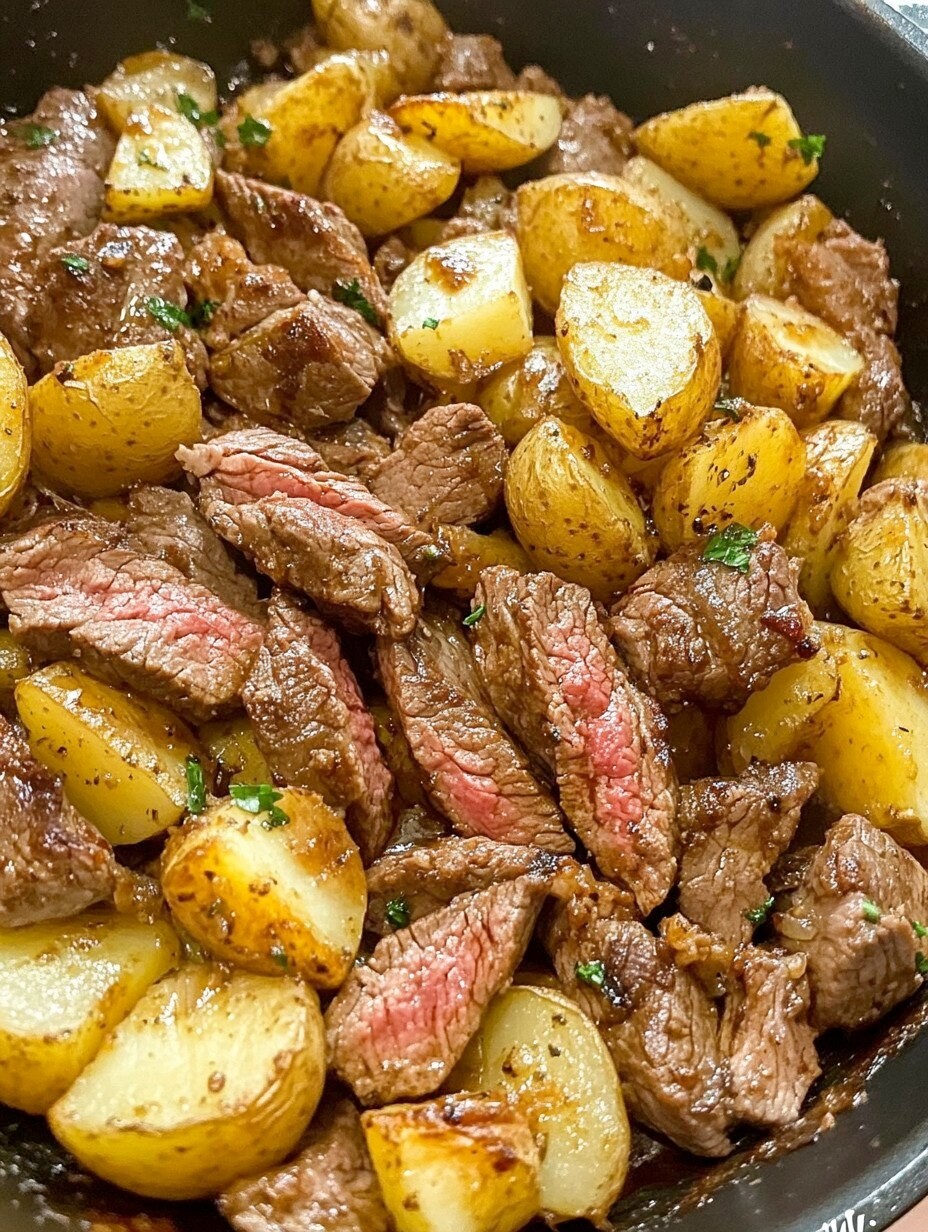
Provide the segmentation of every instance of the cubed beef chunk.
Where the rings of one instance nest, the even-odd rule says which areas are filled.
[[[356,966],[326,1012],[329,1053],[334,1071],[350,1085],[361,1102],[370,1105],[430,1094],[444,1082],[477,1028],[491,999],[509,984],[524,953],[547,888],[544,879],[526,876],[454,899],[447,906],[381,940],[366,963]]]
[[[526,576],[504,566],[483,570],[474,601],[483,613],[475,625],[477,662],[489,697],[510,729],[556,779],[563,811],[605,876],[618,879],[632,891],[645,914],[664,900],[676,875],[676,781],[665,737],[665,723],[657,707],[624,676],[588,591],[545,572]]]
[[[736,945],[750,941],[755,925],[749,913],[762,910],[769,894],[764,879],[779,856],[793,840],[802,808],[817,787],[819,772],[814,763],[785,763],[774,766],[755,764],[737,778],[698,780],[680,789],[680,816],[684,844],[680,860],[679,909],[691,920]]]
[[[236,1232],[388,1232],[391,1226],[366,1146],[358,1112],[348,1098],[323,1102],[292,1160],[261,1175],[240,1180],[218,1198],[219,1209]]]
[[[568,102],[557,143],[543,156],[541,175],[592,172],[620,176],[633,150],[631,135],[634,125],[628,116],[618,110],[607,96],[590,94]]]
[[[372,491],[387,504],[406,510],[414,521],[431,529],[442,523],[467,525],[484,520],[494,512],[502,495],[504,469],[508,454],[505,442],[485,413],[477,406],[465,403],[433,407],[408,428],[399,439],[396,448],[380,465],[369,480]]]
[[[279,591],[269,602],[267,635],[242,694],[257,740],[275,775],[286,784],[313,789],[334,806],[345,810],[347,825],[367,864],[382,851],[392,827],[390,800],[392,781],[377,745],[373,721],[364,703],[357,681],[344,657],[336,633],[319,618]]]
[[[441,242],[462,236],[500,230],[512,230],[514,226],[513,195],[501,179],[496,176],[486,175],[477,178],[474,183],[465,189],[455,215],[446,222],[441,231],[440,238]]]
[[[89,233],[98,222],[103,203],[103,181],[115,144],[92,99],[84,92],[55,87],[43,95],[31,117],[6,120],[0,129],[0,194],[4,203],[0,218],[0,331],[8,337],[23,363],[31,367],[25,321],[32,305],[47,289],[35,277],[40,260],[50,249]]]
[[[705,558],[706,542],[690,544],[652,567],[631,586],[613,609],[612,634],[635,680],[668,710],[676,710],[688,702],[728,711],[738,710],[753,691],[763,688],[780,668],[816,653],[817,645],[812,635],[813,616],[797,589],[799,562],[789,558],[766,528],[751,552],[747,571]]]
[[[805,957],[764,947],[746,946],[736,957],[721,1026],[721,1047],[728,1060],[730,1109],[733,1119],[764,1127],[785,1126],[796,1119],[806,1094],[821,1070],[815,1046],[815,1032],[809,1021],[810,996]]]
[[[165,702],[197,721],[234,707],[263,637],[259,625],[166,562],[141,553],[124,543],[122,528],[98,519],[83,517],[47,522],[0,548],[0,592],[10,612],[10,630],[26,644],[47,657],[79,656],[90,669]]]
[[[903,425],[911,404],[903,381],[899,354],[892,340],[897,325],[898,283],[890,276],[888,255],[881,241],[867,241],[842,220],[834,220],[814,242],[796,241],[786,251],[791,289],[803,305],[845,336],[865,359],[865,368],[839,401],[839,413],[845,418],[859,420],[882,440]]]
[[[373,266],[378,279],[388,293],[401,272],[410,264],[417,254],[416,250],[405,243],[399,235],[391,235],[379,245],[373,257]]]
[[[112,898],[116,883],[116,867],[111,848],[101,834],[77,812],[64,796],[60,782],[34,759],[26,742],[7,720],[0,716],[0,927],[17,927],[76,914],[93,903]]]
[[[383,460],[390,454],[390,441],[380,434],[363,419],[357,418],[343,424],[334,425],[307,438],[307,442],[322,458],[326,470],[361,479],[367,482]]]
[[[452,34],[446,44],[431,88],[439,92],[445,91],[455,93],[482,90],[510,90],[515,88],[516,76],[506,63],[501,43],[489,35]]]
[[[928,953],[927,941],[919,935],[928,916],[928,875],[919,862],[890,836],[859,816],[849,814],[833,825],[812,860],[788,910],[774,917],[782,942],[789,950],[806,955],[813,1003],[812,1022],[820,1032],[832,1027],[852,1029],[874,1022],[922,985],[920,954]]]
[[[513,844],[528,844],[559,852],[570,852],[574,846],[563,828],[559,812],[548,791],[533,777],[526,757],[505,732],[477,678],[472,654],[456,612],[439,606],[422,615],[413,633],[401,642],[380,641],[377,654],[379,670],[390,705],[401,726],[421,772],[428,797],[462,835],[478,835]]]
[[[303,291],[314,290],[330,296],[336,284],[349,288],[354,281],[375,312],[382,316],[387,305],[383,290],[371,266],[363,236],[338,207],[291,190],[235,174],[219,172],[216,178],[217,199],[227,218],[230,232],[243,243],[252,262],[283,266]]]

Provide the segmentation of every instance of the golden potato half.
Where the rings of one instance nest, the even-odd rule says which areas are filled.
[[[202,114],[214,112],[217,107],[217,88],[215,75],[208,65],[184,55],[163,50],[153,50],[125,58],[97,89],[96,99],[109,124],[117,133],[121,133],[131,115],[156,104],[170,111],[178,111],[178,96],[185,95],[191,99]]]
[[[8,340],[0,333],[0,517],[8,510],[27,475],[32,447],[32,417],[25,373]]]
[[[757,227],[744,250],[733,283],[733,293],[739,301],[752,294],[761,294],[784,299],[789,292],[787,264],[790,246],[797,241],[813,242],[832,220],[832,213],[815,195],[806,194],[796,200],[773,209]]]
[[[120,224],[145,223],[164,217],[205,209],[211,202],[214,182],[212,154],[196,126],[178,112],[152,103],[140,111],[133,112],[125,121],[106,177],[104,195],[104,215],[109,220]]]
[[[424,90],[432,80],[449,33],[448,28],[439,12],[429,0],[366,0],[362,5],[353,0],[312,0],[313,15],[326,44],[339,49],[386,50],[401,90],[412,93]]]
[[[572,388],[556,340],[552,337],[536,337],[529,352],[522,359],[502,367],[482,384],[478,390],[476,400],[510,446],[516,445],[534,425],[544,418],[552,416],[586,430],[591,427],[591,417]]]

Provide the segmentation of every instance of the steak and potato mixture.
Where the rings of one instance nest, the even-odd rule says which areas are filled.
[[[857,234],[810,191],[826,147],[767,86],[634,122],[604,96],[569,97],[539,66],[511,67],[494,37],[452,34],[430,0],[313,0],[313,23],[282,46],[258,45],[251,82],[221,98],[211,67],[172,51],[142,51],[84,90],[49,89],[31,115],[0,124],[0,1102],[47,1118],[55,1137],[93,1174],[152,1199],[212,1198],[239,1232],[514,1232],[539,1218],[605,1226],[628,1169],[631,1127],[707,1159],[795,1122],[820,1073],[819,1036],[869,1026],[919,990],[928,972],[928,689],[928,460],[894,346],[898,291],[881,241]]]

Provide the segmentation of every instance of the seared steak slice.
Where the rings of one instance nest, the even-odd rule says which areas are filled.
[[[458,616],[448,608],[437,608],[421,616],[415,630],[403,642],[380,641],[377,653],[380,674],[388,698],[423,775],[428,797],[462,835],[481,835],[508,843],[532,845],[556,852],[571,852],[574,846],[562,826],[559,811],[547,791],[533,776],[524,753],[509,739],[478,682],[471,652]]]
[[[444,906],[459,894],[485,889],[499,882],[527,875],[547,877],[555,875],[564,863],[574,863],[567,857],[560,857],[538,848],[498,842],[480,836],[467,838],[448,837],[414,846],[388,850],[367,870],[368,904],[365,928],[380,935],[394,931],[396,925],[388,919],[387,909],[390,904],[411,923]]]
[[[369,480],[372,491],[387,504],[406,510],[415,521],[432,529],[440,523],[468,525],[485,519],[495,510],[501,497],[507,453],[506,443],[480,407],[466,403],[434,407],[428,411],[402,435],[395,450],[381,464]]]
[[[390,442],[363,419],[355,418],[344,424],[334,425],[308,438],[308,442],[319,454],[323,460],[326,470],[367,481],[390,451]]]
[[[843,334],[864,358],[867,366],[838,403],[842,417],[859,420],[882,440],[904,421],[910,402],[902,377],[899,354],[892,340],[897,324],[898,284],[890,275],[888,255],[882,242],[868,242],[842,220],[833,220],[814,242],[794,241],[787,254],[791,290],[805,307]]]
[[[115,144],[93,101],[84,92],[55,87],[42,96],[32,116],[6,120],[0,128],[0,192],[4,204],[0,216],[0,330],[8,337],[24,364],[32,365],[24,322],[32,304],[46,289],[36,278],[38,263],[49,249],[89,233],[98,221],[103,203],[103,181]],[[27,139],[32,128],[54,132],[54,138],[33,148]]]
[[[228,404],[259,421],[292,423],[298,428],[313,430],[330,423],[350,419],[359,405],[367,399],[389,362],[389,351],[382,337],[366,323],[360,314],[313,291],[294,306],[278,309],[239,335],[210,359],[209,381],[214,392]]]
[[[786,763],[776,766],[754,765],[737,778],[697,780],[681,789],[680,810],[683,849],[680,861],[679,908],[688,918],[737,946],[750,940],[755,926],[746,914],[763,906],[768,896],[764,878],[795,835],[802,808],[817,787],[819,772],[814,763]]]
[[[629,117],[618,110],[607,96],[590,94],[568,102],[557,143],[542,157],[540,175],[566,173],[594,172],[620,176],[633,151],[632,133],[634,126]]]
[[[268,627],[265,641],[241,695],[259,745],[276,777],[286,784],[315,790],[334,806],[345,810],[348,827],[367,864],[381,852],[393,825],[390,809],[391,778],[377,746],[373,721],[364,704],[357,682],[343,656],[336,633],[316,616],[302,609],[296,601],[277,591],[268,605]]]
[[[0,592],[10,611],[10,627],[15,636],[40,653],[52,657],[79,656],[91,669],[153,696],[198,721],[234,706],[262,639],[261,627],[168,563],[142,554],[123,543],[121,527],[88,517],[46,522],[0,549]]]
[[[363,236],[337,206],[262,181],[220,171],[216,177],[217,198],[226,216],[231,233],[244,244],[253,262],[283,266],[302,290],[314,290],[331,296],[336,283],[346,286],[357,280],[361,292],[377,313],[382,315],[387,304],[384,293],[371,267]]]
[[[550,573],[524,575],[504,566],[484,570],[475,596],[476,605],[486,610],[475,626],[477,662],[487,691],[499,714],[524,745],[540,758],[557,780],[562,809],[606,877],[618,879],[632,890],[645,915],[664,900],[676,875],[676,781],[666,742],[664,719],[653,703],[627,680],[600,621],[589,592]]]
[[[875,1021],[916,990],[923,982],[918,954],[928,953],[928,943],[917,934],[928,917],[928,875],[919,862],[888,835],[860,816],[847,815],[829,829],[787,911],[773,918],[785,947],[806,956],[813,1003],[812,1022],[820,1032],[833,1027],[852,1029]]]
[[[455,93],[480,90],[511,90],[515,88],[516,76],[505,61],[502,45],[498,40],[488,35],[454,34],[449,38],[441,57],[431,89],[440,92],[446,91]]]
[[[237,567],[224,544],[209,526],[186,493],[159,486],[143,486],[130,491],[127,500],[127,518],[123,521],[130,543],[146,555],[158,558],[173,566],[190,580],[206,587],[226,603],[256,620],[262,619],[262,609],[258,601],[256,584],[250,576]]]
[[[240,1180],[218,1198],[219,1210],[237,1232],[389,1232],[390,1223],[367,1150],[358,1112],[348,1099],[324,1102],[307,1131],[293,1160],[261,1175]]]
[[[667,709],[678,709],[687,702],[730,711],[738,710],[752,692],[762,688],[781,667],[817,652],[812,633],[813,617],[797,588],[799,562],[791,560],[775,541],[772,529],[767,527],[751,552],[747,574],[720,562],[704,560],[705,542],[688,545],[651,568],[631,586],[613,609],[612,634],[636,681]]]
[[[370,1106],[430,1094],[445,1081],[477,1027],[491,998],[508,986],[525,951],[546,890],[545,880],[526,876],[456,898],[448,906],[379,941],[368,961],[354,969],[328,1008],[326,1018],[330,1061],[337,1074],[352,1087],[361,1102]]]
[[[252,428],[225,434],[207,443],[180,449],[178,456],[188,473],[200,480],[205,499],[214,494],[230,504],[246,504],[265,497],[282,496],[305,499],[364,524],[382,540],[397,547],[403,557],[424,581],[446,562],[433,537],[414,525],[405,514],[380,501],[360,480],[328,470],[322,458],[311,445],[267,428]]]
[[[60,782],[34,759],[26,742],[4,718],[0,717],[0,910],[0,927],[17,927],[76,914],[95,902],[112,899],[116,883],[116,866],[109,843],[64,797]]]
[[[746,946],[736,958],[721,1027],[721,1045],[728,1060],[730,1109],[733,1119],[765,1127],[785,1126],[796,1119],[807,1091],[821,1070],[815,1046],[815,1032],[809,1021],[810,995],[804,956],[796,954],[790,955],[771,949]]]

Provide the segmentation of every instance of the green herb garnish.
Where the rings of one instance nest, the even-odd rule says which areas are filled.
[[[916,953],[915,964],[917,973],[922,976],[928,976],[928,957],[923,952],[919,951]]]
[[[219,301],[208,300],[193,303],[188,312],[192,328],[203,329],[209,325],[219,305]]]
[[[409,926],[411,916],[409,906],[404,896],[388,900],[385,911],[386,919],[395,930]]]
[[[757,906],[744,911],[744,918],[755,927],[762,925],[768,918],[771,910],[774,904],[774,899],[771,895],[764,902]]]
[[[189,314],[178,305],[161,297],[154,296],[146,298],[145,308],[152,317],[167,330],[173,334],[181,326],[191,327],[192,322]]]
[[[51,145],[60,135],[58,130],[31,123],[26,123],[19,126],[17,130],[17,135],[30,149],[39,149]]]
[[[270,946],[269,955],[273,962],[286,971],[289,965],[288,958],[285,948],[278,944]]]
[[[219,111],[213,110],[204,112],[194,97],[180,90],[177,94],[177,108],[180,113],[198,128],[205,126],[212,127],[219,122]]]
[[[187,794],[187,811],[193,815],[199,815],[206,809],[206,789],[204,776],[201,763],[198,757],[188,754],[185,764],[185,771]]]
[[[575,967],[576,978],[581,982],[600,989],[604,986],[606,978],[606,971],[603,961],[595,960],[586,963],[578,962]]]
[[[697,247],[695,264],[697,269],[707,271],[718,278],[718,264],[716,259],[704,246]]]
[[[480,604],[462,620],[463,625],[469,628],[473,627],[482,619],[485,614],[487,609],[485,604]]]
[[[377,326],[381,323],[378,313],[362,292],[358,278],[346,284],[338,281],[333,284],[332,296],[335,300],[357,311],[370,325]]]
[[[823,155],[826,139],[824,134],[808,134],[798,138],[790,139],[787,143],[789,148],[797,150],[802,157],[805,164],[809,165],[816,159]]]
[[[733,279],[738,269],[741,259],[741,253],[728,259],[721,271],[721,278],[723,282],[730,283]]]
[[[262,147],[266,145],[272,133],[272,128],[270,124],[247,113],[237,128],[239,138],[243,146],[250,147]]]
[[[164,171],[169,169],[155,158],[151,154],[147,149],[143,148],[139,152],[137,156],[137,164],[144,165]]]
[[[863,918],[870,923],[878,923],[882,916],[882,912],[878,905],[869,899],[864,899],[861,907]]]
[[[438,328],[439,322],[436,318],[429,317],[422,321],[422,328],[431,330],[435,330]]]
[[[187,0],[187,18],[192,21],[201,22],[207,24],[211,23],[212,19],[210,10],[195,0]]]
[[[755,141],[760,148],[762,149],[771,143],[772,139],[769,135],[761,131],[753,130],[748,133],[748,138]]]
[[[924,939],[928,934],[928,929],[922,923],[912,920],[911,924],[916,936],[920,939]]]
[[[702,553],[702,561],[720,563],[745,574],[749,572],[751,551],[757,542],[758,532],[739,523],[731,523],[721,531],[714,534],[710,537]]]
[[[77,274],[81,274],[87,272],[90,268],[90,263],[88,259],[76,254],[65,254],[60,259],[62,265],[71,272]]]
[[[743,399],[737,398],[726,398],[722,397],[717,399],[714,405],[714,409],[735,422],[740,422],[744,405]]]
[[[276,804],[282,797],[282,793],[278,791],[270,784],[239,784],[230,784],[230,796],[244,810],[256,815],[268,814],[262,823],[265,829],[274,829],[288,824],[290,819],[287,813]]]

